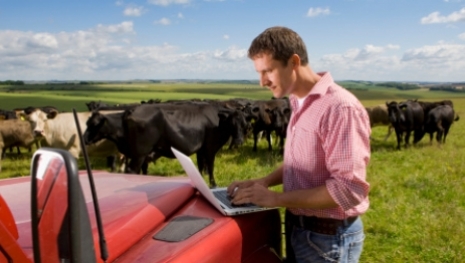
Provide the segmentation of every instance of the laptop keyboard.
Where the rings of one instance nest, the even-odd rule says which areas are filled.
[[[252,203],[248,203],[239,205],[235,205],[231,203],[231,199],[232,199],[228,194],[226,190],[222,191],[213,191],[213,193],[217,199],[218,199],[225,205],[229,208],[251,207],[255,207],[258,208],[258,206],[257,206]]]

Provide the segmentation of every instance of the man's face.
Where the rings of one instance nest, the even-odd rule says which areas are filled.
[[[263,53],[253,57],[253,62],[256,70],[259,75],[260,83],[261,86],[265,86],[270,89],[273,94],[274,98],[281,98],[291,93],[292,93],[293,88],[295,80],[295,76],[294,67],[291,58],[288,62],[287,66],[283,66],[281,62],[273,59],[271,54]]]

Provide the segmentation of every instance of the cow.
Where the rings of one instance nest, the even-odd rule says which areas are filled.
[[[384,139],[384,141],[386,141],[392,133],[393,127],[389,118],[387,106],[385,104],[382,104],[371,107],[365,107],[366,110],[369,116],[371,129],[372,127],[384,125],[388,126],[388,130],[386,135]]]
[[[424,133],[423,127],[424,121],[424,112],[422,107],[418,102],[409,100],[404,102],[398,103],[394,101],[390,102],[385,102],[388,109],[389,118],[394,129],[396,133],[397,141],[397,149],[400,150],[400,146],[404,135],[405,146],[408,147],[409,145],[409,140],[411,132],[414,132],[414,138],[413,143],[414,145],[423,137]]]
[[[216,187],[214,176],[214,163],[216,154],[232,136],[236,144],[241,144],[243,140],[243,133],[246,122],[244,114],[240,111],[215,106],[208,103],[178,102],[177,103],[145,104],[130,110],[126,110],[123,116],[123,130],[129,141],[128,157],[130,161],[128,165],[128,172],[138,173],[143,162],[149,154],[155,153],[155,160],[159,157],[176,158],[172,152],[171,146],[188,155],[196,154],[199,171],[208,173],[211,187]]]
[[[286,132],[291,113],[289,101],[286,97],[282,99],[258,100],[251,103],[245,110],[247,118],[251,120],[253,128],[252,129],[254,140],[253,152],[257,151],[257,144],[260,132],[264,132],[265,135],[268,142],[268,150],[272,151],[271,136],[271,132],[275,132],[280,141],[280,148],[282,151],[284,144],[284,140],[286,136]]]
[[[418,102],[422,107],[424,111],[424,115],[427,116],[430,110],[431,110],[438,106],[443,105],[449,105],[453,110],[453,102],[450,100],[443,100],[441,101],[428,102],[424,101],[418,101]]]
[[[124,160],[127,166],[127,159],[129,144],[127,136],[125,136],[122,124],[122,118],[124,111],[112,113],[103,114],[98,111],[93,111],[86,123],[87,127],[83,135],[84,143],[87,145],[91,145],[96,143],[104,139],[106,139],[114,143],[120,153],[124,156]],[[141,169],[143,174],[148,174],[148,164],[151,160],[148,156],[142,165]]]
[[[77,160],[82,153],[81,145],[78,136],[77,129],[74,118],[73,113],[59,113],[55,111],[51,111],[48,114],[37,108],[30,107],[24,110],[23,117],[30,122],[32,131],[35,137],[42,138],[49,147],[68,150]],[[111,142],[107,140],[103,140],[95,144],[88,146],[86,149],[89,156],[98,156],[107,157],[108,164],[113,172],[115,169],[115,160],[118,154],[118,151],[115,145]],[[79,112],[77,115],[80,127],[85,131],[87,119],[91,116],[91,112]]]
[[[87,103],[85,103],[88,110],[91,111],[99,109],[100,107],[104,107],[109,106],[108,104],[104,103],[99,100],[98,102],[94,101],[91,101]]]
[[[14,119],[18,119],[17,118],[15,111],[7,110],[0,109],[0,120]]]
[[[23,112],[25,108],[16,108],[12,110],[0,110],[0,120],[4,120],[19,119],[21,114],[21,112]],[[20,155],[21,153],[20,147],[25,147],[20,143],[19,145],[15,146],[17,150],[17,154]],[[39,108],[46,110],[53,109],[57,109],[52,106],[45,106]],[[35,140],[34,143],[36,147],[36,148],[40,148],[40,144],[39,140]],[[30,145],[27,147],[30,153],[32,150],[32,145]],[[5,151],[2,152],[1,158],[5,157]],[[13,148],[11,146],[10,149],[10,153],[13,152]]]
[[[4,120],[0,121],[0,156],[2,156],[5,148],[16,146],[29,147],[37,141],[32,132],[31,123],[17,119],[10,119],[8,120]],[[0,164],[0,172],[1,170],[1,162]]]
[[[454,121],[458,121],[459,117],[458,115],[454,117],[455,113],[453,109],[450,105],[440,105],[435,107],[429,111],[427,117],[426,115],[424,127],[425,133],[429,133],[430,137],[430,144],[432,144],[433,136],[434,132],[436,132],[436,139],[439,144],[444,144],[450,128]]]

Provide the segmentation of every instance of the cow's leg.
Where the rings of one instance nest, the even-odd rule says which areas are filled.
[[[253,134],[254,140],[253,151],[256,152],[257,150],[258,133],[259,132],[255,132],[254,130]]]
[[[113,172],[116,170],[116,158],[113,154],[113,156],[107,156],[106,159],[107,163],[107,167],[110,168],[110,171]]]
[[[205,161],[206,161],[206,168],[209,176],[209,180],[210,186],[211,188],[215,188],[217,187],[216,182],[214,176],[214,167],[215,155],[211,156],[208,156]]]
[[[267,130],[269,131],[266,131],[266,137],[268,144],[268,151],[272,151],[272,139],[271,135],[272,131],[271,130]]]
[[[436,136],[436,141],[438,142],[439,146],[442,142],[443,131],[442,130],[438,130]]]
[[[147,158],[145,158],[144,161],[141,166],[142,173],[143,175],[147,175],[148,173],[149,159]]]
[[[390,136],[392,132],[393,128],[393,126],[391,125],[388,126],[388,131],[384,139],[384,141],[388,141],[387,140]]]
[[[145,159],[145,156],[142,157],[138,156],[139,157],[131,158],[131,159],[128,166],[127,167],[127,172],[129,173],[136,174],[140,174],[141,168],[142,165]]]
[[[402,133],[401,131],[397,131],[396,129],[397,144],[397,150],[400,150],[400,147],[402,139]]]
[[[199,150],[196,154],[197,164],[198,170],[199,168],[200,173],[202,173],[206,170],[206,166],[204,157],[205,153],[201,150]]]
[[[407,148],[409,146],[409,142],[411,131],[407,131],[405,135],[405,147]]]
[[[445,127],[444,130],[443,140],[443,144],[445,144],[447,135],[449,131],[449,128],[451,127]]]
[[[431,132],[429,133],[430,137],[430,145],[434,144],[433,143],[433,132]]]

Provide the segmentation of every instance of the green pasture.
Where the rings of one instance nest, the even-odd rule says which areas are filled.
[[[393,100],[399,101],[407,99],[434,100],[451,99],[460,120],[453,124],[445,145],[439,146],[434,140],[431,146],[428,137],[424,137],[417,146],[406,149],[396,150],[396,139],[393,133],[387,141],[382,141],[388,129],[384,126],[374,127],[372,133],[372,153],[368,171],[368,180],[371,186],[370,195],[370,208],[363,218],[366,236],[361,262],[465,262],[465,238],[465,123],[465,93],[432,92],[425,90],[405,91],[383,88],[357,83],[357,87],[351,85],[350,90],[359,97],[365,106],[371,106]],[[265,89],[249,84],[192,84],[175,83],[171,84],[107,84],[71,90],[46,90],[44,85],[36,89],[17,92],[3,92],[4,87],[0,87],[0,109],[11,109],[15,107],[53,105],[64,111],[68,111],[72,109],[85,110],[85,103],[95,99],[114,104],[119,103],[131,103],[149,99],[163,99],[214,98],[218,99],[239,98],[267,99],[271,97],[271,93]],[[240,180],[266,175],[281,163],[283,157],[276,149],[268,153],[265,139],[260,141],[258,151],[252,152],[252,138],[238,149],[228,150],[226,146],[219,152],[215,164],[215,179],[220,186],[225,186],[234,180]],[[22,149],[23,155],[8,152],[2,163],[0,178],[16,177],[28,175],[31,155],[26,149]],[[149,166],[149,173],[154,175],[171,176],[184,174],[181,167],[175,160],[164,158]],[[93,169],[106,169],[104,160],[91,159]],[[79,160],[80,169],[84,169],[84,162]],[[274,190],[281,191],[279,186]]]

